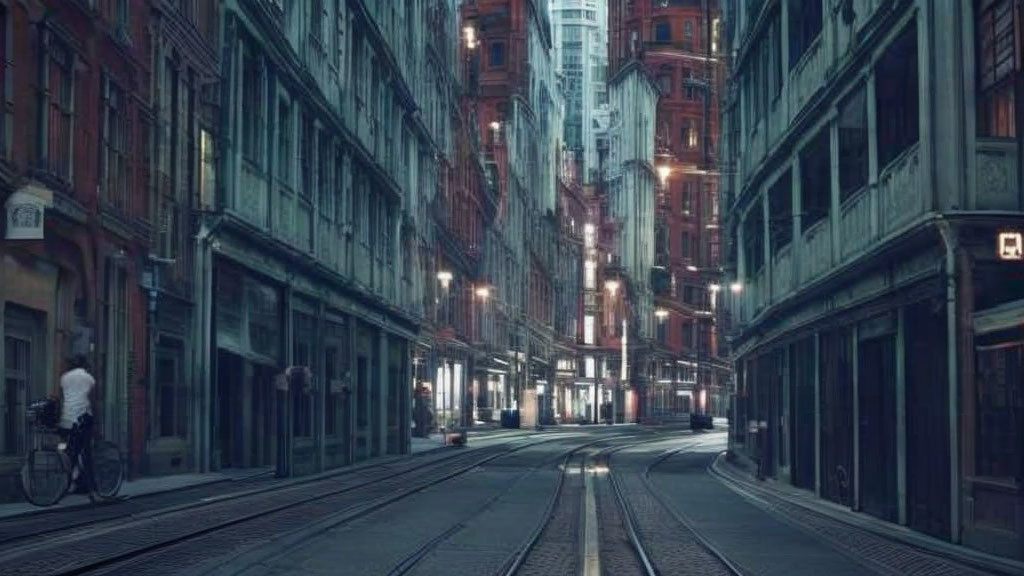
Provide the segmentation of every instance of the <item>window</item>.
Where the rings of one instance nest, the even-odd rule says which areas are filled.
[[[48,85],[49,99],[46,109],[47,118],[46,159],[45,167],[55,176],[65,181],[70,181],[72,175],[73,117],[73,54],[50,33],[51,42],[48,49],[49,65]]]
[[[789,0],[789,45],[790,49],[789,60],[790,69],[794,68],[804,54],[821,33],[823,22],[823,0]]]
[[[101,148],[102,161],[100,165],[103,183],[103,200],[109,205],[127,214],[130,210],[131,166],[130,159],[132,130],[128,107],[128,101],[123,90],[107,78],[104,78],[104,99],[101,112],[103,122],[101,136],[102,143]]]
[[[595,358],[591,356],[586,356],[584,364],[584,377],[589,378],[596,378],[596,365]]]
[[[976,349],[977,373],[976,458],[975,464],[977,476],[1020,481],[1024,478],[1024,341],[1006,342],[1004,337],[1000,342],[992,335],[979,339],[983,344]]]
[[[664,70],[660,71],[656,81],[661,93],[667,96],[672,94],[672,79],[671,72]]]
[[[681,242],[680,255],[687,260],[692,259],[692,252],[693,248],[692,235],[691,231],[683,231],[681,235]]]
[[[840,202],[844,201],[867,184],[868,178],[868,135],[866,109],[866,90],[862,85],[840,105],[838,120]]]
[[[772,254],[776,254],[784,247],[790,244],[792,237],[792,190],[791,173],[787,170],[771,187],[769,191],[769,229]]]
[[[595,317],[592,315],[584,315],[584,335],[583,339],[585,344],[591,345],[595,343]]]
[[[502,67],[505,63],[505,44],[502,42],[492,42],[489,46],[489,56],[488,65],[491,67]]]
[[[263,159],[262,144],[264,125],[264,90],[262,62],[246,42],[243,53],[242,74],[242,150],[244,158],[258,166],[262,166]]]
[[[199,206],[203,209],[208,209],[214,207],[216,200],[215,196],[216,190],[216,153],[215,142],[211,133],[204,129],[200,129],[200,159]]]
[[[800,153],[801,205],[802,203],[801,232],[805,232],[816,223],[828,215],[831,201],[831,181],[830,142],[829,131],[826,127],[808,143]]]
[[[592,290],[596,289],[596,262],[587,259],[584,264],[584,287],[589,290]]]
[[[763,248],[764,232],[760,204],[755,203],[752,209],[748,211],[743,226],[743,244],[746,278],[750,278],[759,273],[764,263],[764,252]]]
[[[8,74],[8,67],[11,62],[11,56],[8,52],[8,38],[11,37],[9,28],[12,24],[4,7],[0,6],[0,99],[0,148],[0,157],[7,157],[11,149],[11,143],[8,137],[7,126],[10,126],[13,119],[13,93],[13,74]]]
[[[681,208],[683,216],[692,216],[694,209],[694,200],[696,192],[696,182],[690,181],[684,181],[681,198]]]
[[[310,36],[316,45],[322,46],[323,38],[323,32],[325,17],[324,3],[323,0],[310,0]]]
[[[281,101],[279,105],[278,118],[278,176],[280,180],[291,185],[292,149],[292,143],[293,133],[291,109],[287,102]]]
[[[1020,34],[1016,31],[1013,4],[1011,0],[978,0],[977,5],[976,34],[978,61],[978,132],[979,136],[1013,138],[1016,134],[1014,83],[1019,58],[1015,40]]]
[[[317,190],[318,194],[319,210],[322,215],[329,218],[334,214],[333,200],[333,192],[330,180],[331,152],[331,146],[325,132],[321,132],[319,138],[317,165]]]
[[[300,176],[301,184],[298,192],[301,197],[307,200],[311,199],[312,195],[314,182],[313,163],[314,139],[314,123],[312,117],[303,114],[301,123],[300,146]]]
[[[876,78],[877,122],[879,166],[885,167],[905,150],[917,142],[919,121],[917,35],[917,28],[914,22],[910,22],[903,33],[890,45],[875,71]]]
[[[694,36],[694,24],[692,20],[686,20],[684,23],[684,41],[692,45],[692,43]]]
[[[671,42],[671,30],[670,23],[666,21],[659,21],[654,24],[654,33],[655,41],[661,43],[666,43]]]
[[[685,120],[683,127],[683,139],[686,148],[692,150],[698,148],[699,144],[699,133],[695,121],[691,120]]]

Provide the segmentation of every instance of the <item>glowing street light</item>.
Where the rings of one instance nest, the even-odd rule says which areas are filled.
[[[662,185],[663,187],[666,183],[668,178],[671,173],[671,169],[668,165],[663,165],[656,168]]]
[[[689,265],[685,268],[690,272],[698,272],[698,268],[696,266],[692,265]]]
[[[475,293],[478,297],[484,300],[488,298],[490,294],[488,286],[481,286],[476,288]]]
[[[742,292],[742,284],[739,282],[734,282],[730,284],[730,291],[734,294],[738,294]]]
[[[443,288],[447,289],[453,277],[452,273],[450,271],[442,270],[437,273],[437,278],[441,283]]]
[[[660,320],[664,320],[669,315],[669,311],[666,309],[660,308],[655,310],[655,316]]]
[[[464,31],[466,45],[468,49],[475,49],[478,44],[476,36],[476,32],[474,26],[465,26]]]
[[[721,286],[719,284],[713,283],[708,286],[709,291],[713,293],[717,293],[721,290]]]
[[[607,280],[605,283],[605,287],[612,297],[615,295],[619,287],[619,282],[616,280]]]

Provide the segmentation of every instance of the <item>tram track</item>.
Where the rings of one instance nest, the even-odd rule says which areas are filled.
[[[627,479],[611,465],[607,475],[631,546],[637,558],[639,574],[650,576],[685,573],[719,574],[729,576],[743,576],[743,572],[735,565],[686,518],[677,512],[653,486],[649,479],[651,471],[659,464],[675,454],[705,445],[698,440],[683,446],[666,452],[651,462],[639,474],[633,473],[634,478]],[[679,538],[679,528],[691,536],[692,540]]]
[[[48,538],[43,542],[17,543],[0,550],[0,562],[6,574],[83,574],[126,565],[142,565],[139,561],[165,550],[203,538],[205,544],[211,536],[253,527],[261,539],[267,536],[255,525],[268,523],[277,529],[306,526],[314,519],[333,519],[340,523],[355,519],[426,488],[465,473],[483,464],[530,447],[558,440],[566,435],[558,434],[510,446],[481,448],[371,477],[342,475],[287,486],[283,488],[242,493],[204,503],[199,507],[176,508],[146,517],[99,525],[94,527]],[[224,553],[224,548],[212,547],[211,553]],[[243,533],[239,545],[250,539]],[[409,483],[408,476],[416,476],[416,481]]]

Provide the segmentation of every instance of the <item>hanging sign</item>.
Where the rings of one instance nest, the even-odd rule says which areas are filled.
[[[5,205],[6,219],[6,227],[5,240],[42,240],[44,236],[44,214],[47,203],[46,196],[37,192],[48,192],[43,189],[26,186],[12,194],[8,199]]]

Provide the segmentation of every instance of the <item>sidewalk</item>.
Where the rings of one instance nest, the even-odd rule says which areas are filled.
[[[759,481],[755,479],[753,471],[720,455],[708,469],[727,485],[749,497],[756,499],[767,498],[762,502],[780,512],[786,507],[811,513],[890,541],[896,542],[935,556],[947,559],[978,569],[1000,574],[1024,574],[1024,562],[993,555],[955,544],[913,530],[904,526],[885,521],[817,497],[814,493],[773,479]]]
[[[125,481],[119,493],[119,498],[124,499],[181,490],[223,482],[243,480],[273,474],[271,468],[253,468],[251,469],[231,469],[218,472],[178,474],[164,476],[146,477]],[[0,504],[0,519],[31,515],[41,513],[72,509],[90,505],[89,496],[69,493],[56,505],[49,507],[38,507],[26,502],[19,502]]]

